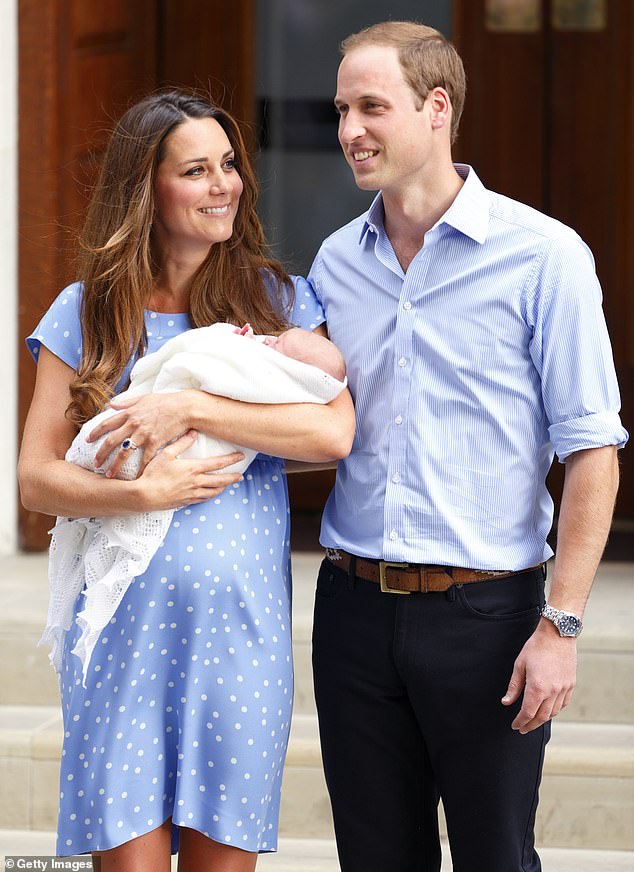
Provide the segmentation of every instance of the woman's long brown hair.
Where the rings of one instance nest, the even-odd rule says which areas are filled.
[[[150,95],[130,108],[119,121],[110,138],[98,180],[91,198],[80,242],[79,267],[84,286],[81,307],[82,354],[76,377],[70,385],[71,400],[66,415],[79,426],[102,409],[111,397],[124,368],[135,352],[142,356],[148,345],[143,312],[150,302],[156,268],[152,253],[152,226],[154,211],[154,183],[166,140],[176,127],[191,118],[214,118],[223,128],[234,150],[237,169],[244,187],[230,240],[212,245],[208,255],[192,278],[190,294],[190,319],[195,328],[216,322],[251,323],[256,332],[271,333],[283,331],[293,298],[293,285],[281,265],[267,256],[263,231],[255,210],[258,187],[238,125],[231,115],[194,92],[171,90]],[[264,283],[266,272],[275,289],[273,302]]]

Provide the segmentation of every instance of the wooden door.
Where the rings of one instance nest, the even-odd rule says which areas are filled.
[[[21,433],[33,390],[35,368],[23,340],[64,285],[77,278],[74,266],[74,236],[83,219],[87,191],[94,180],[100,157],[111,125],[131,101],[161,85],[211,86],[217,100],[249,122],[253,116],[253,0],[236,0],[229,11],[223,2],[187,0],[19,0],[19,425]],[[29,551],[47,548],[52,518],[19,509],[19,538],[21,547]]]
[[[255,85],[255,19],[254,0],[234,0],[229,4],[215,0],[159,0],[158,7],[159,21],[158,84],[162,86],[185,85],[204,89],[211,93],[212,97],[245,125],[247,139],[252,135],[251,144],[255,144],[255,134],[251,127],[255,117],[254,89]]]
[[[64,285],[76,278],[73,266],[75,233],[82,221],[86,188],[92,184],[111,120],[133,95],[156,85],[156,23],[155,0],[113,0],[107,3],[87,3],[82,0],[20,0],[19,7],[19,356],[19,419],[21,432],[31,398],[36,370],[22,340],[36,325],[43,312]],[[19,538],[21,547],[30,550],[47,547],[52,518],[19,508]]]
[[[634,34],[634,5],[628,0],[467,0],[454,0],[454,41],[464,60],[468,82],[467,100],[455,157],[473,165],[487,187],[523,201],[572,226],[592,248],[604,295],[604,308],[611,336],[622,397],[622,419],[626,427],[634,427],[634,245],[634,172],[630,163],[634,142],[634,57],[630,49]],[[616,513],[634,516],[634,462],[628,449],[621,455],[622,481]],[[561,488],[561,470],[554,468],[554,490]]]

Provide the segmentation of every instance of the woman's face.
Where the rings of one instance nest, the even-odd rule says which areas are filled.
[[[205,256],[212,244],[230,239],[243,187],[242,181],[236,169],[234,152],[225,132],[216,120],[208,118],[186,120],[171,133],[164,144],[164,156],[158,168],[155,184],[155,217],[153,227],[155,239],[161,252],[184,256],[191,255]]]

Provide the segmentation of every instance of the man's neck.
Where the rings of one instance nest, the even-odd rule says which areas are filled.
[[[398,192],[383,190],[384,224],[386,233],[405,272],[416,253],[423,247],[425,235],[446,212],[455,199],[464,182],[450,162],[426,174],[427,178]]]

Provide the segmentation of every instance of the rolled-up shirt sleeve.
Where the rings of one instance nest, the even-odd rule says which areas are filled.
[[[576,234],[570,233],[558,239],[549,240],[530,283],[526,313],[533,329],[533,339],[530,346],[531,356],[541,378],[543,403],[551,443],[561,463],[575,451],[613,445],[622,449],[629,437],[620,420],[620,398],[610,342],[601,304],[602,296],[590,251]]]

